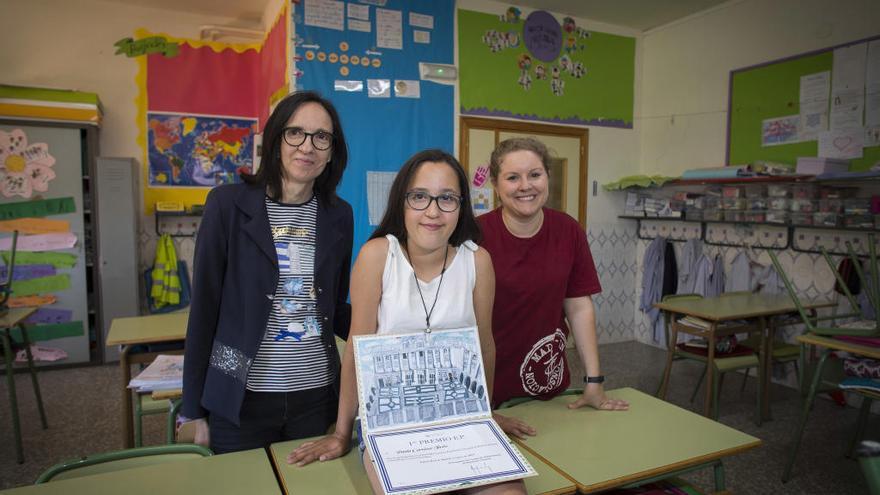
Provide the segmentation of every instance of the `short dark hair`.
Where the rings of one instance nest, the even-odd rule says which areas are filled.
[[[498,143],[492,153],[490,159],[490,176],[493,181],[497,181],[500,170],[500,165],[506,155],[513,152],[522,150],[531,151],[538,156],[546,172],[549,177],[549,166],[551,158],[548,148],[542,142],[535,138],[531,137],[518,137],[505,140]]]
[[[282,192],[283,165],[281,159],[281,144],[283,130],[291,116],[304,104],[312,102],[320,104],[330,116],[333,127],[333,138],[331,158],[320,175],[315,180],[314,191],[318,198],[329,204],[335,204],[337,199],[336,190],[347,164],[348,150],[340,118],[333,104],[315,91],[298,91],[288,95],[278,103],[264,125],[260,167],[256,174],[242,173],[241,178],[249,184],[258,184],[266,186],[270,197],[276,200],[280,199]]]
[[[449,240],[450,244],[457,247],[468,240],[478,243],[482,240],[481,231],[473,213],[467,177],[461,165],[455,157],[445,151],[437,149],[429,149],[417,153],[408,159],[398,172],[390,189],[386,211],[379,225],[369,239],[380,238],[388,234],[392,234],[405,246],[407,235],[404,217],[405,197],[409,184],[422,164],[426,162],[440,162],[448,164],[456,174],[460,192],[462,197],[458,222]]]

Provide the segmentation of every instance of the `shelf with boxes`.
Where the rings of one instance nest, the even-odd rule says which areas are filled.
[[[735,244],[713,239],[713,231],[717,224],[731,224],[745,231],[758,225],[764,229],[763,236],[751,235],[751,246],[772,249],[790,249],[809,252],[819,252],[816,248],[800,246],[796,241],[806,236],[797,234],[801,229],[834,230],[861,233],[880,231],[880,181],[817,181],[802,177],[796,180],[776,178],[772,180],[750,179],[715,181],[676,181],[657,190],[654,194],[628,192],[625,218],[638,220],[638,236],[643,239],[652,238],[643,234],[642,220],[698,222],[700,226],[700,239],[709,244],[728,246],[741,246],[747,243]]]

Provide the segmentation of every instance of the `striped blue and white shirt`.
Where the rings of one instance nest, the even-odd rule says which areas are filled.
[[[335,377],[331,371],[321,336],[322,328],[317,307],[317,296],[314,284],[314,266],[316,238],[317,200],[314,196],[308,202],[296,205],[279,203],[267,197],[265,201],[279,266],[279,277],[265,334],[248,375],[247,390],[262,392],[287,392],[311,389],[331,384]]]

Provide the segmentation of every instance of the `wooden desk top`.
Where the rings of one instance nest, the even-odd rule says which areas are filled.
[[[148,466],[22,487],[3,492],[12,495],[26,494],[43,495],[114,495],[122,493],[126,495],[142,495],[173,494],[187,495],[202,494],[221,495],[260,494],[280,494],[281,490],[273,472],[271,462],[263,449],[254,450]]]
[[[617,487],[641,480],[712,461],[748,450],[761,445],[761,440],[631,388],[625,388],[607,392],[609,396],[626,400],[630,403],[630,411],[599,411],[588,407],[572,411],[566,407],[573,397],[562,396],[549,401],[532,401],[498,411],[502,414],[524,420],[538,430],[537,436],[516,442],[565,474],[576,483],[580,493],[588,493]]]
[[[0,317],[0,328],[9,328],[15,326],[21,321],[28,317],[38,309],[36,308],[26,307],[24,308],[10,308],[5,316]]]
[[[869,346],[859,344],[830,337],[821,336],[808,333],[796,337],[799,342],[847,352],[874,359],[880,359],[880,348]]]
[[[271,446],[272,459],[281,478],[284,493],[328,493],[369,495],[373,493],[360,459],[358,450],[356,446],[343,458],[325,462],[316,462],[302,468],[286,464],[286,455],[295,448],[311,438],[277,443]],[[528,451],[521,449],[522,453],[539,474],[537,476],[524,479],[528,494],[558,495],[575,494],[576,485]]]
[[[796,306],[788,294],[767,295],[750,293],[751,294],[734,294],[726,296],[697,299],[673,300],[655,303],[654,307],[662,310],[679,314],[690,315],[712,321],[721,321],[777,315],[797,311]],[[802,300],[802,304],[805,308],[810,309],[835,306],[836,302],[826,299]]]
[[[107,346],[162,342],[180,340],[185,340],[189,312],[178,312],[166,314],[120,318],[116,318],[112,320],[106,343]]]

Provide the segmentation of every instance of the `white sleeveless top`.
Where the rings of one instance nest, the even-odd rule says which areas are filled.
[[[476,322],[473,305],[473,293],[476,277],[474,252],[479,248],[472,241],[465,241],[458,249],[452,260],[448,263],[438,295],[439,275],[429,282],[418,281],[428,312],[434,303],[435,295],[438,299],[430,319],[431,329],[449,329],[476,326]],[[378,310],[378,321],[377,334],[411,333],[425,330],[426,313],[416,286],[416,280],[413,269],[404,254],[397,238],[390,234],[386,236],[389,246],[383,273],[382,294]]]

